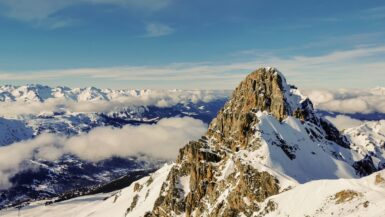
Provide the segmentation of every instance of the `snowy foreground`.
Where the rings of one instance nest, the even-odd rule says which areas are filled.
[[[356,179],[321,180],[313,181],[303,184],[297,186],[292,189],[272,197],[267,202],[272,201],[276,203],[276,209],[266,216],[350,216],[377,217],[382,216],[385,212],[385,171],[380,171],[364,178]],[[20,216],[27,217],[47,217],[51,216],[60,217],[86,217],[125,216],[128,205],[133,203],[133,199],[137,201],[134,209],[126,215],[130,217],[143,216],[146,212],[151,211],[156,199],[160,192],[162,184],[166,179],[168,173],[173,165],[167,165],[149,177],[146,177],[119,191],[109,194],[101,194],[81,197],[66,201],[50,205],[44,205],[44,201],[35,204],[21,209]],[[18,216],[18,209],[10,209],[1,212],[1,216],[5,217]],[[137,182],[144,188],[138,189],[134,188]]]
[[[340,216],[348,216],[377,217],[384,216],[385,210],[385,171],[381,171],[363,178],[355,179],[320,180],[310,182],[298,186],[286,192],[271,197],[269,201],[275,201],[277,207],[274,211],[266,215],[267,216]]]

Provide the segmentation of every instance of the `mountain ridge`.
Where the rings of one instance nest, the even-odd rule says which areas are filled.
[[[73,88],[62,86],[51,87],[47,85],[35,84],[30,84],[26,85],[22,85],[18,86],[14,85],[0,85],[0,102],[12,102],[16,101],[25,102],[44,102],[49,99],[65,99],[79,102],[86,101],[95,101],[100,100],[105,101],[109,101],[123,97],[151,96],[151,94],[161,94],[159,93],[170,94],[174,93],[185,94],[182,96],[189,96],[191,100],[211,100],[207,97],[216,97],[216,99],[227,96],[228,91],[224,90],[184,90],[176,89],[172,90],[136,89],[118,89],[104,88],[88,87],[78,88],[80,87]]]

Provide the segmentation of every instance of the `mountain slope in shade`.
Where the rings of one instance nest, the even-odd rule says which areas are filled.
[[[26,140],[32,138],[33,134],[33,130],[24,123],[23,121],[19,120],[13,120],[5,119],[0,117],[0,146],[6,145],[23,140]]]
[[[375,200],[380,200],[378,194],[363,194],[371,187],[376,188],[380,193],[384,192],[382,186],[383,172],[369,178],[351,179],[374,172],[366,169],[371,160],[364,154],[350,148],[349,140],[330,123],[315,113],[311,102],[293,86],[287,84],[282,74],[273,68],[261,68],[248,75],[235,90],[231,98],[210,125],[208,131],[200,140],[191,142],[181,149],[176,161],[173,165],[167,165],[150,177],[143,178],[104,201],[99,200],[100,195],[84,197],[50,206],[46,208],[40,206],[25,208],[24,215],[39,216],[39,210],[49,209],[51,213],[62,213],[65,206],[68,211],[83,210],[73,216],[104,216],[106,210],[119,216],[263,216],[271,212],[284,216],[283,211],[291,212],[296,216],[293,210],[285,210],[286,204],[295,199],[292,195],[300,194],[313,195],[313,189],[322,189],[327,184],[331,186],[327,193],[336,194],[343,191],[335,197],[338,202],[341,195],[343,202],[356,201],[354,194],[366,199],[372,204],[376,204]],[[359,186],[351,190],[341,188],[344,182],[355,182]],[[363,183],[367,184],[372,179],[378,179],[379,185],[358,187]],[[314,194],[309,200],[321,201],[326,196]],[[367,213],[372,215],[376,207],[367,205],[365,200],[363,207],[372,211]],[[311,207],[309,213],[315,213],[319,207]],[[17,213],[11,210],[6,213],[9,217]],[[345,199],[345,189],[352,199]],[[296,209],[302,209],[301,205],[297,205]],[[276,197],[277,201],[268,201]],[[281,205],[283,212],[278,212]],[[316,181],[327,179],[331,181]],[[346,212],[339,215],[346,216]]]

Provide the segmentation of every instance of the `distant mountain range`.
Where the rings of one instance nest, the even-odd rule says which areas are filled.
[[[0,86],[0,102],[12,102],[16,101],[29,102],[43,102],[52,99],[65,99],[79,102],[84,101],[94,101],[98,100],[111,101],[115,99],[126,97],[148,97],[148,99],[157,99],[166,96],[170,99],[174,98],[174,102],[183,103],[202,101],[211,101],[215,99],[223,98],[228,96],[229,91],[193,90],[156,90],[146,89],[142,90],[128,89],[102,89],[93,87],[77,88],[72,88],[60,86],[56,87],[52,87],[38,84],[33,84],[29,85],[20,86],[6,85]],[[164,100],[168,99],[162,98]],[[179,99],[179,101],[175,100]]]

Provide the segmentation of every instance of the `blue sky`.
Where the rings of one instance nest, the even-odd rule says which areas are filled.
[[[0,0],[0,84],[14,84],[39,83],[51,85],[82,86],[92,86],[118,88],[157,88],[168,89],[172,88],[195,89],[233,89],[246,73],[261,66],[271,65],[281,70],[291,83],[303,88],[367,88],[385,85],[385,1],[329,0],[320,1],[310,0],[295,1],[253,0],[189,1],[183,0]]]

